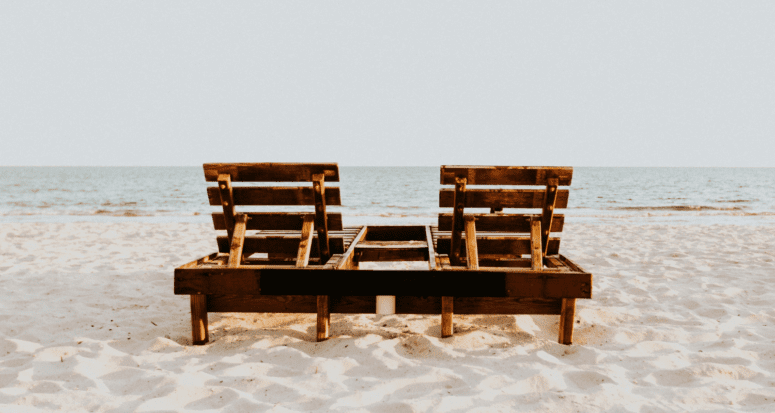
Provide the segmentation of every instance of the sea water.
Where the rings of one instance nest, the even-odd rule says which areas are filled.
[[[727,224],[766,225],[775,224],[775,168],[608,168],[576,167],[574,172],[568,208],[556,212],[565,214],[567,223],[580,222],[604,224]],[[210,207],[207,201],[206,188],[214,184],[205,182],[202,167],[0,167],[0,222],[193,222],[210,223],[210,212],[217,212],[220,207]],[[341,182],[326,185],[341,187],[342,206],[329,206],[329,212],[342,212],[345,225],[382,224],[434,224],[439,212],[450,212],[438,207],[438,191],[441,187],[438,167],[340,167]],[[244,207],[251,210],[278,210],[313,211],[312,207]]]

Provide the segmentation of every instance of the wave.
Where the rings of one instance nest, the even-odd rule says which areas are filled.
[[[645,206],[623,207],[610,207],[605,209],[622,210],[645,211],[655,210],[653,211],[661,211],[665,210],[670,211],[741,211],[746,208],[737,206],[731,207],[721,207],[697,205],[673,205],[671,206]]]
[[[109,201],[105,201],[100,205],[106,207],[110,206],[119,207],[134,206],[138,204],[138,202],[131,201],[114,203]]]
[[[60,210],[34,211],[27,210],[9,211],[0,212],[0,216],[82,216],[86,217],[91,216],[133,217],[177,216],[184,217],[206,215],[200,212],[176,211],[167,210],[151,211],[144,211],[135,209],[113,210],[100,209],[92,211],[64,211]]]
[[[746,217],[769,216],[775,216],[775,212],[751,212],[729,211],[715,211],[711,212],[693,211],[666,211],[661,213],[653,212],[646,212],[642,214],[628,214],[628,215],[612,213],[613,214],[579,213],[565,213],[566,217],[599,218],[629,218],[668,217],[688,217],[692,216],[697,217],[707,217],[712,216],[725,217]]]

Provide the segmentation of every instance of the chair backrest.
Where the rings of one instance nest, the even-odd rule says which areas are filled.
[[[483,233],[478,242],[479,256],[519,257],[530,252],[531,246],[529,237],[515,235],[521,233],[530,233],[532,220],[537,219],[541,220],[542,249],[543,256],[559,254],[560,239],[555,237],[550,238],[550,232],[560,233],[563,229],[564,215],[554,215],[554,208],[567,208],[569,191],[557,187],[571,185],[573,169],[569,167],[470,166],[441,166],[441,185],[455,185],[453,189],[443,188],[439,194],[439,207],[453,207],[453,213],[441,213],[438,219],[438,230],[455,232],[463,229],[463,213],[466,208],[489,208],[489,212],[474,213],[477,234]],[[451,249],[450,238],[438,238],[438,253],[449,254]],[[513,213],[498,212],[505,208],[536,210]],[[506,186],[509,188],[483,189],[469,187],[482,185]],[[534,188],[513,188],[513,186],[529,186]],[[486,233],[497,233],[489,237]]]
[[[273,237],[246,238],[243,253],[246,257],[253,253],[266,253],[295,256],[299,246],[299,235],[291,233],[301,231],[305,217],[314,215],[314,224],[318,237],[313,243],[312,254],[321,256],[323,262],[332,254],[329,243],[328,230],[342,230],[342,213],[326,213],[326,206],[341,205],[339,187],[326,187],[324,182],[339,182],[339,172],[337,163],[209,163],[203,165],[206,182],[217,182],[218,186],[208,187],[207,191],[210,205],[223,207],[221,212],[211,214],[215,230],[227,230],[227,236],[218,236],[219,251],[228,253],[235,224],[235,217],[240,213],[235,206],[288,206],[315,205],[314,212],[242,212],[248,217],[246,230],[273,231]],[[312,184],[307,186],[232,186],[232,182],[306,182]],[[343,248],[339,245],[334,245],[334,253]]]

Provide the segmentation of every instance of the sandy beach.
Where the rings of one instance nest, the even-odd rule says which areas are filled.
[[[457,335],[448,339],[439,339],[439,316],[332,315],[332,339],[322,343],[314,343],[314,315],[242,314],[210,314],[211,345],[191,347],[188,296],[173,296],[173,268],[215,250],[214,231],[206,224],[76,223],[0,224],[0,314],[0,412],[68,411],[115,412],[209,411],[250,412],[342,411],[395,412],[430,411],[677,412],[774,411],[775,398],[775,226],[660,226],[567,224],[561,251],[595,275],[593,300],[578,300],[574,346],[557,344],[557,316],[455,316]]]

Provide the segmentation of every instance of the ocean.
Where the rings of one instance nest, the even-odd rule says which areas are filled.
[[[579,222],[605,224],[716,224],[775,225],[775,168],[611,168],[579,167],[574,169],[568,209],[557,211],[565,214],[567,223]],[[201,167],[0,167],[0,222],[211,222],[209,214],[220,209],[208,205],[203,172]],[[342,213],[345,225],[380,224],[433,224],[442,209],[438,207],[439,167],[340,167],[341,182],[327,185],[341,187],[342,206],[328,208]],[[270,207],[263,210],[312,210],[311,207]]]

